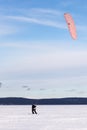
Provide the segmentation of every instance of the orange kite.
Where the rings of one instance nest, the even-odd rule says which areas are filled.
[[[74,40],[77,38],[76,29],[74,21],[72,17],[69,13],[64,13],[64,16],[69,29],[71,35]]]

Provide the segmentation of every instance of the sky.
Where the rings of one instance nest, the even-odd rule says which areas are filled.
[[[82,1],[76,0],[18,0],[0,0],[0,97],[14,97],[37,98],[52,98],[75,97],[87,97],[87,16],[86,18],[87,12],[87,0]],[[74,20],[76,26],[77,34],[77,39],[75,40],[72,39],[68,30],[66,22],[64,18],[64,13],[69,12]]]

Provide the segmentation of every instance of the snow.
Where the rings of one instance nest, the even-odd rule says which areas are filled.
[[[85,105],[58,105],[50,106],[42,105],[37,106],[37,110],[38,114],[32,114],[31,111],[31,106],[26,105],[24,106],[10,106],[4,105],[6,106],[1,105],[0,108],[0,130],[87,130],[87,106]]]

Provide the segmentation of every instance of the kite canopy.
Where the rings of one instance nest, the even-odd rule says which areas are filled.
[[[74,21],[72,17],[69,13],[64,13],[64,16],[69,29],[71,35],[74,40],[77,38],[76,29]]]

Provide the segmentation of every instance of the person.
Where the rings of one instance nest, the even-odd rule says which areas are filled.
[[[36,109],[36,105],[33,104],[32,107],[32,114],[37,114]]]

